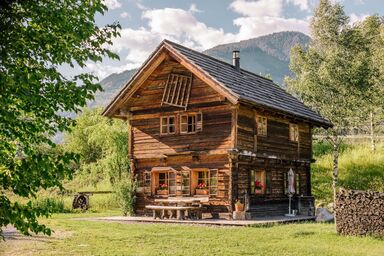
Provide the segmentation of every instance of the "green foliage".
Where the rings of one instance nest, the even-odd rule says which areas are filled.
[[[339,160],[339,186],[349,189],[366,190],[371,189],[371,190],[384,192],[384,145],[380,143],[377,149],[377,152],[373,153],[370,151],[370,147],[368,143],[362,144],[343,144]],[[333,157],[332,158],[331,145],[328,143],[324,142],[314,144],[314,155],[317,160],[312,166],[312,192],[317,200],[328,203],[332,201],[332,182],[331,173]]]
[[[132,176],[131,174],[126,174],[123,178],[116,182],[115,187],[116,196],[120,206],[122,212],[124,216],[131,215],[133,215],[134,212],[135,194],[137,186],[136,181]]]
[[[95,92],[101,88],[95,81],[95,76],[85,73],[79,74],[71,78],[63,77],[58,68],[63,65],[84,67],[88,61],[101,61],[103,57],[118,58],[104,46],[112,43],[112,38],[118,36],[119,25],[115,24],[97,27],[94,20],[95,14],[103,14],[107,9],[101,0],[89,1],[68,0],[60,3],[54,0],[34,1],[1,1],[0,14],[1,38],[0,43],[0,190],[0,228],[11,223],[24,234],[43,232],[49,235],[51,231],[45,226],[38,224],[37,217],[50,215],[51,210],[45,206],[36,206],[30,201],[24,204],[12,201],[6,196],[7,191],[26,198],[34,198],[39,190],[54,187],[62,188],[61,180],[71,177],[73,172],[71,164],[79,160],[74,153],[57,150],[51,138],[59,131],[66,131],[73,122],[70,118],[61,116],[60,112],[76,112],[85,105],[87,100],[92,99]]]
[[[49,198],[45,197],[47,198],[38,198],[34,203],[37,207],[49,209],[51,213],[65,213],[70,212],[70,209],[66,208],[65,209],[64,201],[63,199],[53,198]]]
[[[82,114],[76,119],[77,124],[70,133],[66,133],[64,147],[67,152],[74,152],[80,155],[80,162],[76,174],[75,179],[81,183],[80,186],[89,185],[95,186],[107,178],[113,185],[116,180],[120,180],[122,174],[128,172],[129,168],[128,153],[128,141],[127,124],[123,121],[115,119],[109,119],[101,115],[102,109],[97,107],[96,109],[84,109]]]

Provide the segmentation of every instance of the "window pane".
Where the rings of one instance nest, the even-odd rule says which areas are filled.
[[[174,125],[170,125],[169,128],[169,132],[170,134],[175,133],[175,125],[173,124]]]
[[[209,190],[210,188],[210,193],[211,195],[215,195],[217,192],[217,170],[213,169],[214,170],[210,170],[210,185]]]
[[[190,195],[190,173],[188,171],[184,171],[183,173],[182,171],[182,194],[185,195]]]
[[[168,183],[169,195],[175,195],[176,193],[176,173],[174,172],[169,172],[168,175]]]
[[[182,115],[180,119],[180,125],[181,123],[180,127],[181,133],[187,133],[188,131],[188,117],[186,115]]]

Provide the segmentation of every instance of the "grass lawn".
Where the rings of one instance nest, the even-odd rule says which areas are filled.
[[[50,238],[40,236],[31,238],[27,238],[17,235],[12,237],[5,242],[0,242],[0,255],[128,255],[323,255],[383,255],[384,249],[384,241],[376,238],[344,237],[336,235],[333,224],[321,224],[311,223],[276,225],[269,227],[216,227],[194,226],[167,224],[125,224],[110,222],[88,221],[73,220],[74,217],[85,217],[94,216],[94,214],[58,214],[43,222],[56,230],[55,234]]]

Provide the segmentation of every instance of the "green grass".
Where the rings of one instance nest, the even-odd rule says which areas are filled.
[[[341,145],[339,164],[339,186],[349,189],[367,190],[369,189],[384,192],[384,144],[378,144],[376,152],[372,153],[370,149],[370,145],[365,143],[350,143]],[[333,160],[332,149],[330,145],[326,143],[318,143],[314,145],[314,156],[317,162],[312,165],[312,191],[314,195],[319,201],[327,203],[332,201],[332,168]]]
[[[114,255],[267,255],[369,255],[381,255],[384,250],[384,241],[369,237],[347,237],[339,236],[335,233],[333,224],[320,224],[312,223],[277,225],[269,227],[213,227],[167,224],[123,224],[119,223],[77,220],[71,219],[75,217],[94,216],[94,214],[59,214],[44,222],[56,230],[54,238],[36,238],[32,240],[10,240],[0,246],[0,254],[9,255]]]

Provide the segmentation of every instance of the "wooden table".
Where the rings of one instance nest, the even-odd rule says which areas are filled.
[[[154,205],[150,205],[146,206],[147,209],[151,209],[153,212],[153,217],[155,218],[157,217],[164,218],[166,214],[166,210],[170,212],[170,218],[175,217],[173,211],[176,211],[176,219],[183,219],[187,217],[190,218],[192,217],[192,213],[196,213],[196,218],[201,219],[202,217],[202,202],[208,202],[209,198],[207,197],[173,197],[165,199],[155,199],[154,202],[158,204]]]

